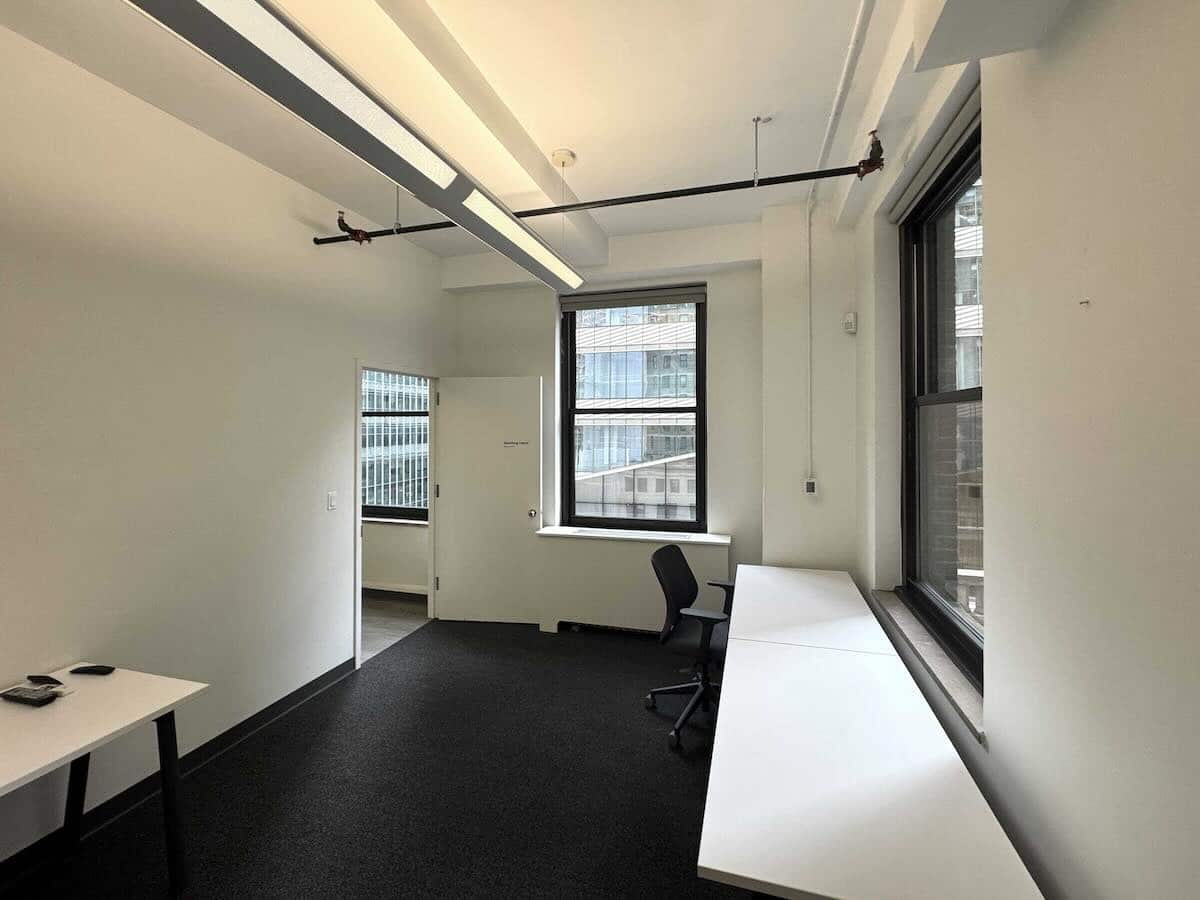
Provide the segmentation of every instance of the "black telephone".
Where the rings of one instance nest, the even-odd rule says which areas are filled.
[[[36,688],[17,686],[1,692],[0,697],[8,701],[38,707],[44,706],[56,700],[58,696],[48,685]]]

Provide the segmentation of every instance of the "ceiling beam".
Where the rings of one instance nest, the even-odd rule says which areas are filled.
[[[899,141],[907,125],[903,120],[906,111],[910,117],[916,109],[904,110],[898,109],[903,83],[907,78],[911,79],[911,59],[912,41],[911,4],[905,4],[894,27],[860,118],[851,131],[851,136],[862,135],[876,129],[884,146],[890,150],[899,149]],[[878,186],[849,180],[836,188],[833,197],[835,222],[841,226],[853,226],[865,205],[866,197]]]
[[[376,0],[380,6],[525,171],[551,202],[558,202],[562,189],[560,173],[527,131],[425,0]],[[607,261],[608,247],[607,235],[590,214],[580,212],[570,214],[567,218],[575,233],[569,245],[570,261],[582,265],[600,265]],[[566,203],[578,202],[579,198],[567,187],[564,194]]]
[[[611,251],[606,265],[588,268],[585,272],[588,286],[632,279],[655,279],[667,277],[700,276],[712,272],[757,265],[761,259],[761,225],[753,222],[614,236],[609,240]],[[442,286],[445,291],[457,292],[534,284],[534,279],[517,265],[495,252],[447,257],[442,263]]]
[[[1068,0],[913,0],[914,26],[914,62],[916,70],[921,71],[1036,47],[1058,20],[1068,4]]]
[[[515,218],[479,183],[446,159],[441,152],[382,98],[338,63],[330,54],[273,7],[249,0],[127,0],[177,36],[264,93],[403,188],[551,286],[561,290],[578,288],[583,278],[545,242]]]

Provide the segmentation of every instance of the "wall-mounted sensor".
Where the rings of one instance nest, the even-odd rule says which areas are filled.
[[[842,323],[843,330],[848,334],[856,334],[858,329],[857,322],[857,312],[847,312],[843,318]]]

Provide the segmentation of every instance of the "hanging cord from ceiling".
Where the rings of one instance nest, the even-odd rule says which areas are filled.
[[[578,159],[573,150],[566,148],[558,148],[551,152],[550,157],[552,164],[559,168],[560,176],[560,202],[558,206],[546,208],[545,212],[557,212],[560,217],[560,254],[566,255],[566,214],[574,209],[577,204],[567,205],[566,198],[565,169],[574,165]],[[514,214],[519,217],[529,215],[529,210],[524,213],[519,212]]]
[[[754,160],[753,187],[759,187],[759,131],[760,125],[767,124],[773,121],[773,117],[756,115],[752,119],[754,126]]]

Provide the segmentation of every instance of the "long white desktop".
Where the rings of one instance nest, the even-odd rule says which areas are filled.
[[[776,896],[891,900],[1036,898],[1042,896],[891,643],[846,572],[741,565],[738,571],[698,863],[700,876]]]

